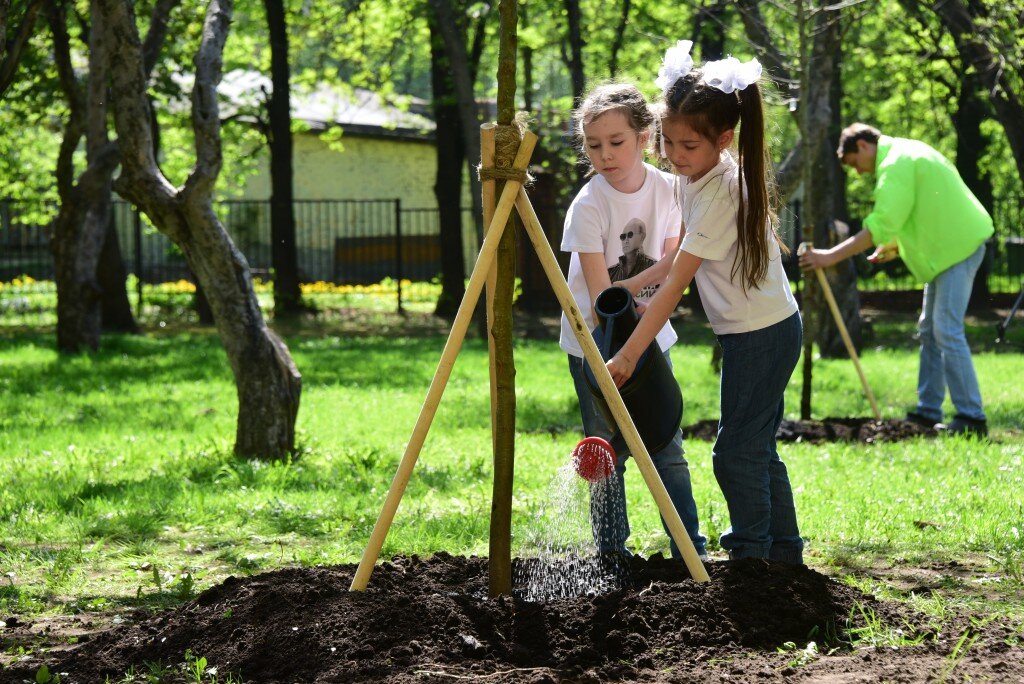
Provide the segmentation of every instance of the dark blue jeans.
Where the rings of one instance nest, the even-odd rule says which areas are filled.
[[[786,468],[777,451],[776,434],[784,413],[784,392],[801,352],[802,323],[798,312],[774,325],[756,331],[717,336],[723,351],[721,386],[721,417],[713,455],[714,473],[727,503],[731,526],[721,537],[720,542],[732,559],[759,558],[802,564],[803,543],[798,528],[792,490]]]
[[[605,481],[591,485],[591,519],[595,540],[600,552],[616,552],[628,554],[626,542],[630,534],[624,484],[625,463],[630,455],[627,449],[618,448],[616,452],[616,466],[614,474]],[[677,429],[672,441],[656,453],[650,454],[653,463],[669,495],[698,554],[705,555],[706,537],[700,534],[696,504],[693,498],[688,464],[683,455],[681,431]],[[610,441],[617,430],[609,426],[600,412],[584,377],[584,359],[569,354],[569,366],[579,400],[584,431],[587,436],[598,436]],[[682,557],[670,534],[670,551],[675,559]],[[671,368],[671,360],[667,351],[663,353]]]

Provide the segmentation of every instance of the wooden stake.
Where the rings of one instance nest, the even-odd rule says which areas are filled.
[[[350,590],[361,591],[365,589],[408,482],[453,368],[455,359],[460,349],[489,269],[493,263],[498,244],[522,184],[510,179],[505,186],[488,229],[463,299],[459,308],[412,434],[351,584]],[[526,131],[513,164],[513,168],[526,170],[538,136]]]
[[[643,442],[607,369],[595,342],[561,271],[534,210],[524,189],[520,189],[515,205],[523,220],[525,228],[564,312],[568,316],[572,329],[597,380],[603,395],[657,505],[693,579],[699,582],[709,582],[709,577],[691,541]]]
[[[494,356],[494,340],[491,328],[494,315],[494,295],[497,273],[496,265],[492,264],[487,273],[485,294],[486,330],[488,349],[492,438],[492,452],[493,454],[496,436],[495,432],[497,401],[497,386]],[[494,168],[496,124],[489,122],[481,125],[480,135],[481,139],[481,168],[486,169]],[[483,222],[485,227],[489,227],[495,210],[496,183],[493,179],[481,178]]]
[[[881,414],[874,395],[869,385],[860,363],[856,350],[851,339],[827,278],[821,269],[816,268],[814,270],[829,307],[845,346],[857,372],[866,395],[870,404],[876,420],[881,420]],[[805,242],[798,247],[798,255],[802,254],[808,249],[813,248],[813,243]]]

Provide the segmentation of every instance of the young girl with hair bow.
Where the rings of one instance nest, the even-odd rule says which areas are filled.
[[[723,350],[720,398],[721,414],[713,455],[714,472],[729,509],[731,527],[721,536],[721,545],[733,559],[752,557],[801,564],[803,550],[787,468],[778,455],[775,436],[784,413],[783,394],[801,351],[802,323],[781,262],[782,246],[774,228],[761,92],[757,84],[762,68],[756,60],[743,63],[731,57],[694,68],[688,40],[668,50],[656,84],[662,89],[661,118],[661,152],[683,178],[681,193],[684,235],[666,280],[649,304],[631,338],[606,365],[620,388],[632,374],[640,355],[664,324],[688,285],[695,279],[706,314]],[[738,137],[738,161],[727,150]]]
[[[598,326],[592,305],[600,293],[614,283],[627,288],[642,307],[654,294],[667,273],[679,241],[681,218],[675,190],[676,178],[643,161],[655,119],[642,93],[632,84],[606,84],[591,90],[574,112],[575,131],[581,154],[590,163],[591,180],[581,189],[567,212],[561,249],[571,254],[567,281],[590,331]],[[598,408],[584,376],[585,360],[567,317],[562,315],[560,346],[567,352],[570,372],[578,396],[585,434],[611,440],[617,455],[614,472],[606,481],[591,488],[591,522],[599,552],[630,555],[625,543],[630,535],[623,478],[628,450]],[[681,433],[676,424],[672,440],[650,456],[698,554],[704,556],[706,539],[700,532],[688,466],[683,454]],[[649,336],[656,340],[670,366],[669,349],[678,338],[666,318]],[[682,557],[673,540],[670,545],[672,556]]]

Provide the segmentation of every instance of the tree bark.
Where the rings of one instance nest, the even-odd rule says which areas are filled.
[[[141,45],[130,0],[97,0],[110,34],[110,61],[114,118],[122,153],[122,172],[116,184],[118,192],[136,204],[158,229],[178,245],[209,298],[216,324],[235,378],[239,404],[235,452],[246,457],[282,457],[294,451],[294,432],[302,381],[284,342],[267,327],[259,308],[247,262],[231,241],[212,209],[212,193],[222,164],[219,116],[216,89],[221,77],[223,49],[232,15],[232,0],[212,0],[207,9],[201,43],[195,58],[196,76],[192,96],[192,117],[197,161],[183,187],[177,189],[161,174],[153,154],[145,73],[142,68]]]
[[[465,26],[457,18],[452,6],[452,0],[430,0],[448,59],[457,97],[459,118],[461,125],[465,157],[473,166],[480,157],[479,129],[480,123],[473,84],[476,65],[474,61],[479,59],[483,34],[478,32],[472,58],[467,51]],[[482,206],[480,181],[473,167],[469,171],[471,201],[478,240],[482,243]]]
[[[60,82],[68,100],[69,116],[58,158],[57,184],[62,206],[55,221],[51,245],[54,256],[57,294],[57,349],[63,353],[77,353],[85,349],[99,349],[102,321],[101,288],[97,278],[97,269],[111,216],[111,176],[117,164],[117,150],[107,139],[106,120],[106,29],[92,6],[93,22],[89,32],[89,75],[85,93],[81,91],[73,71],[63,5],[53,3],[48,14],[54,38],[54,51]],[[86,170],[75,184],[73,155],[84,133],[86,140]]]
[[[494,291],[494,318],[491,331],[493,339],[497,406],[494,413],[494,466],[489,553],[489,591],[491,597],[512,592],[511,561],[511,513],[515,451],[515,368],[512,341],[513,316],[512,311],[516,257],[516,223],[513,212],[502,236],[496,257],[497,275]],[[515,103],[518,5],[516,0],[500,0],[500,30],[497,107],[498,143],[496,147],[495,164],[496,168],[510,168],[518,146],[510,144],[519,132],[513,125],[515,117]],[[498,181],[496,185],[496,196],[500,196],[505,183]]]
[[[100,288],[102,332],[111,332],[135,334],[140,330],[133,314],[127,291],[127,271],[124,265],[115,223],[111,219],[106,230],[97,268],[97,282]]]
[[[801,138],[803,153],[803,228],[812,231],[814,245],[823,247],[834,244],[840,237],[834,233],[836,219],[843,220],[847,215],[842,169],[834,151],[840,128],[839,116],[840,54],[837,49],[840,43],[839,13],[820,7],[811,18],[809,57],[801,81]],[[859,309],[859,294],[856,288],[856,274],[852,261],[847,260],[825,271],[854,345],[859,349],[861,341],[861,321]],[[810,292],[812,299],[821,309],[815,339],[823,356],[841,356],[847,353],[834,321],[824,313],[824,300],[815,293],[817,285],[807,278],[805,293]]]
[[[287,18],[283,0],[264,0],[270,42],[272,90],[268,103],[271,192],[271,253],[273,272],[274,317],[295,317],[303,312],[299,280],[295,222],[293,202],[293,146],[290,110],[290,75]]]
[[[428,20],[431,36],[431,52],[432,100],[435,124],[435,145],[437,150],[436,177],[434,188],[439,214],[441,253],[441,276],[442,290],[435,309],[437,316],[453,318],[465,294],[465,267],[463,252],[461,199],[463,186],[461,170],[465,161],[465,148],[451,67],[436,20],[431,16]]]

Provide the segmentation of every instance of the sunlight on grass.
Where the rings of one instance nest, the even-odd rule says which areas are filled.
[[[287,341],[304,378],[297,455],[288,461],[266,462],[233,457],[235,390],[221,345],[213,334],[192,333],[161,336],[108,336],[97,354],[68,358],[58,356],[48,335],[0,339],[0,554],[0,613],[170,605],[233,574],[249,574],[280,566],[350,563],[359,559],[409,437],[444,343],[444,338],[296,336]],[[971,555],[1004,591],[1019,592],[1024,581],[1024,514],[1019,493],[1024,481],[1024,392],[1006,379],[1021,376],[1020,355],[982,351],[976,358],[995,440],[918,440],[895,444],[785,444],[780,448],[790,470],[809,563],[853,576],[873,563],[916,564]],[[382,554],[486,554],[491,493],[486,344],[472,338],[465,344]],[[580,420],[565,357],[553,341],[516,341],[518,434],[512,547],[529,538],[552,475],[580,437]],[[687,328],[672,355],[686,404],[685,424],[717,417],[718,379],[710,367],[711,335],[705,328]],[[901,417],[913,401],[917,351],[888,344],[864,353],[864,366],[886,417]],[[816,417],[870,415],[849,360],[818,360],[815,365],[814,410]],[[729,515],[712,473],[709,442],[689,441],[686,446],[701,522],[715,552]],[[669,551],[656,508],[633,463],[626,472],[633,549],[645,554]],[[796,378],[787,391],[788,416],[796,419],[801,386]]]

